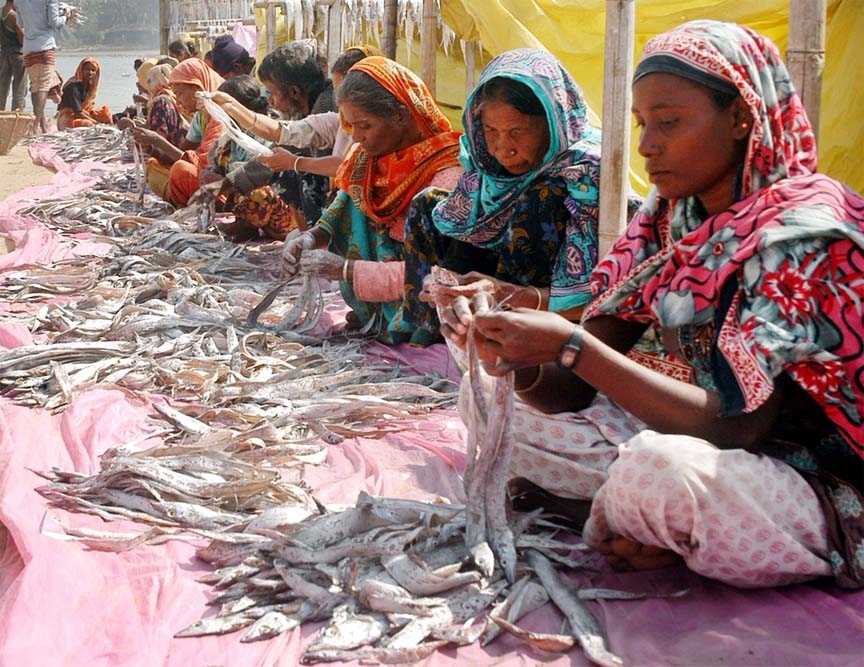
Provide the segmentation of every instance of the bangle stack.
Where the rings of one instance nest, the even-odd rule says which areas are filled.
[[[537,374],[534,380],[530,384],[523,388],[518,388],[514,387],[515,391],[519,393],[525,393],[530,392],[536,389],[540,384],[542,380],[544,373],[544,369],[543,365],[537,365]]]
[[[349,268],[349,260],[345,259],[343,263],[342,274],[343,281],[347,283],[349,282],[348,274]]]
[[[541,291],[535,286],[529,286],[533,289],[537,296],[537,305],[535,306],[535,310],[541,310],[543,303],[543,299]]]
[[[297,169],[298,163],[302,156],[298,155],[295,158],[292,169],[295,173],[299,173]]]

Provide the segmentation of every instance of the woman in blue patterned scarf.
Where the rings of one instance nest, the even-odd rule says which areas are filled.
[[[428,300],[444,303],[457,294],[469,295],[481,289],[494,292],[497,300],[508,299],[509,304],[556,311],[576,320],[590,296],[588,277],[597,260],[600,146],[600,132],[588,122],[586,101],[576,83],[555,56],[541,50],[525,48],[504,52],[489,63],[467,101],[463,119],[460,159],[465,171],[453,193],[431,188],[417,196],[409,213],[405,247],[406,263],[405,307],[390,328],[395,337],[423,346],[438,340],[438,319]],[[458,286],[436,286],[424,292],[424,280],[436,265],[457,273]]]

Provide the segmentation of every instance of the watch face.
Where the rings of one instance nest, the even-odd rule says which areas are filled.
[[[561,353],[560,358],[560,365],[566,368],[570,368],[574,364],[576,357],[576,350],[569,346],[565,346]]]

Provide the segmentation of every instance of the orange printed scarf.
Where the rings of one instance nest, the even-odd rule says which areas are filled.
[[[380,156],[370,156],[356,143],[347,154],[335,177],[336,186],[349,195],[357,208],[373,221],[388,228],[398,222],[396,218],[405,212],[414,195],[429,184],[436,173],[449,167],[458,166],[459,141],[460,133],[453,130],[449,121],[440,110],[424,82],[407,68],[385,57],[367,57],[353,66],[351,70],[360,70],[371,76],[408,108],[426,138],[406,149]]]

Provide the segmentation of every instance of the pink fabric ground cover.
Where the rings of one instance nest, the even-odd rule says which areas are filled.
[[[302,650],[319,626],[309,626],[269,641],[241,644],[240,633],[196,639],[173,639],[173,634],[201,617],[212,589],[194,580],[209,567],[195,558],[193,545],[177,541],[116,554],[89,550],[63,537],[66,525],[135,532],[143,527],[127,522],[104,523],[96,518],[49,508],[34,489],[45,482],[32,471],[54,468],[91,473],[99,469],[99,457],[106,449],[130,442],[152,447],[159,441],[146,438],[145,417],[153,409],[115,390],[97,390],[81,395],[61,414],[28,408],[0,399],[0,545],[0,625],[0,667],[134,667],[223,665],[253,667],[298,665]],[[845,593],[827,582],[779,589],[742,591],[701,578],[679,568],[640,574],[580,573],[572,575],[574,585],[602,586],[655,593],[669,593],[688,588],[684,597],[589,603],[608,631],[610,647],[630,665],[804,665],[819,667],[864,665],[864,592]],[[324,503],[354,503],[360,490],[384,496],[462,499],[460,472],[464,465],[464,428],[453,410],[440,410],[412,424],[410,429],[378,438],[355,438],[330,447],[327,464],[307,468],[305,479]],[[14,214],[23,199],[85,186],[87,179],[68,169],[45,190],[32,189],[0,203],[0,233],[15,235],[18,250],[0,259],[0,272],[67,256],[69,244],[37,223]],[[512,637],[502,636],[485,649],[475,646],[438,652],[422,663],[435,667],[473,665],[588,665],[579,648],[558,656],[528,647]],[[443,345],[423,351],[408,347],[371,346],[369,356],[456,378],[457,374]],[[523,621],[524,626],[549,633],[560,630],[561,617],[549,604]],[[27,328],[4,322],[0,313],[0,346],[7,348],[32,343]]]

